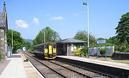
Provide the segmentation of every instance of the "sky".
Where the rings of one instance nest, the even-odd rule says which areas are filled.
[[[104,38],[108,38],[116,35],[115,32],[115,28],[117,27],[119,20],[120,22],[121,15],[125,14],[125,13],[129,12],[129,0],[6,0],[6,4],[8,16],[8,21],[9,29],[13,29],[21,33],[21,36],[26,39],[34,39],[40,30],[46,27],[47,26],[51,27],[54,30],[59,33],[59,34],[62,39],[69,38],[73,38],[75,34],[79,31],[83,30],[87,31],[87,20],[88,22],[87,15],[87,6],[85,6],[84,7],[83,2],[87,2],[87,3],[89,6],[89,21],[90,25],[89,26],[90,34],[91,34],[97,38],[101,38],[100,37]],[[3,7],[3,0],[0,0],[0,11],[2,11]]]

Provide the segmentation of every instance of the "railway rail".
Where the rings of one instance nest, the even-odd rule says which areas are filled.
[[[24,55],[27,57],[27,58],[33,65],[40,73],[44,78],[64,78],[64,77],[58,74],[52,70],[45,66],[39,61],[37,59],[33,58],[34,57],[27,54]]]
[[[45,78],[112,78],[112,76],[106,74],[102,74],[95,72],[87,70],[74,66],[64,63],[54,60],[41,60],[34,57],[30,54],[25,53],[27,54],[25,54],[26,56],[30,61],[37,69]]]
[[[70,64],[69,64],[58,61],[56,61],[54,60],[49,62],[56,64],[65,68],[73,71],[84,75],[88,75],[88,77],[95,78],[97,77],[102,78],[106,78],[104,77],[109,78],[115,78],[115,76],[114,76],[100,72],[93,70],[89,70],[91,69],[81,67],[73,64],[74,65]]]

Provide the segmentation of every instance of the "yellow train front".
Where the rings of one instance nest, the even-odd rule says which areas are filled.
[[[57,52],[56,51],[56,44],[54,43],[44,43],[36,45],[34,47],[34,53],[38,58],[45,59],[55,59],[56,57]]]
[[[52,59],[56,58],[56,52],[57,54],[56,49],[56,45],[54,44],[50,44],[50,43],[44,46],[44,58],[47,59]]]

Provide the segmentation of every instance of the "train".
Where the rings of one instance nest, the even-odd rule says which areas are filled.
[[[56,47],[56,43],[44,43],[40,44],[33,46],[33,51],[34,49],[33,54],[35,54],[35,56],[40,57],[38,58],[49,59],[55,59],[57,54]]]

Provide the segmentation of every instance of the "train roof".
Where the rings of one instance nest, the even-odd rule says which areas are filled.
[[[34,47],[36,47],[48,44],[54,44],[63,43],[64,44],[68,43],[79,44],[83,44],[87,42],[85,41],[80,40],[69,38],[65,39],[64,39],[57,42],[50,42],[38,44],[33,46]]]
[[[36,47],[48,44],[57,44],[53,42],[49,42],[47,43],[43,43],[35,45],[32,47]]]

